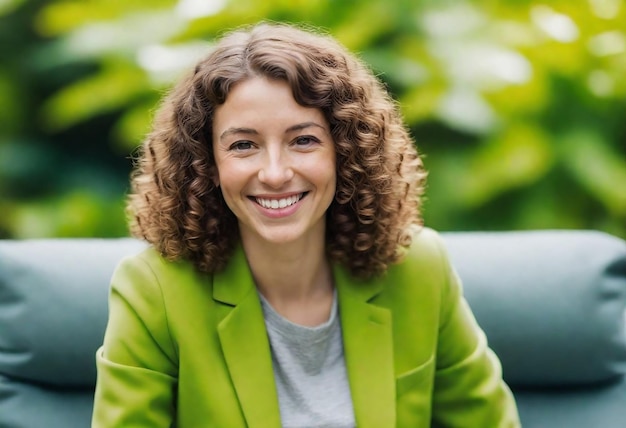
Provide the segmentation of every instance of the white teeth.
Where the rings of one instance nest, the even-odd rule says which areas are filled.
[[[291,196],[286,198],[276,199],[272,199],[256,198],[257,203],[258,203],[265,208],[271,209],[275,209],[284,208],[292,205],[299,201],[302,198],[303,194],[300,194]]]

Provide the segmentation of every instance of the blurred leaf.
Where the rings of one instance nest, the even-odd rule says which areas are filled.
[[[107,60],[107,55],[118,56],[122,53],[134,54],[136,50],[148,45],[164,42],[173,37],[185,27],[186,21],[170,12],[157,10],[128,15],[114,21],[92,23],[77,29],[65,37],[64,42],[66,50],[79,57],[102,56]]]
[[[529,126],[518,124],[505,132],[500,138],[491,140],[473,154],[470,166],[464,181],[460,183],[464,203],[470,206],[478,206],[485,203],[496,196],[510,189],[530,185],[543,177],[550,167],[553,160],[551,151],[547,138],[539,129]]]
[[[10,13],[20,6],[22,6],[20,5],[26,1],[24,0],[0,0],[0,16],[9,14]]]
[[[150,130],[153,116],[152,112],[157,101],[148,103],[143,103],[131,109],[127,110],[120,120],[116,124],[113,130],[113,135],[120,152],[128,153],[140,143]]]
[[[155,87],[160,86],[169,87],[172,83],[176,81],[186,72],[192,69],[198,60],[206,55],[210,50],[210,44],[203,41],[201,42],[190,42],[166,45],[154,44],[143,46],[137,50],[136,59],[137,64],[149,74],[150,84]]]
[[[102,0],[74,1],[70,0],[53,2],[43,8],[35,20],[35,24],[41,34],[47,36],[53,36],[67,33],[84,25],[96,22],[109,21],[121,18],[132,13],[144,12],[150,10],[170,8],[176,4],[176,0]]]
[[[466,132],[478,134],[485,134],[492,130],[498,121],[496,113],[492,108],[477,90],[469,86],[462,86],[452,88],[446,92],[440,100],[436,112],[437,116],[445,123],[454,129]]]
[[[14,238],[23,239],[45,237],[107,237],[126,236],[127,232],[122,199],[110,200],[100,199],[91,194],[80,191],[76,191],[58,198],[38,201],[30,204],[22,204],[14,206],[9,212],[9,219],[8,226]]]
[[[20,102],[21,98],[19,88],[12,80],[11,74],[7,71],[1,68],[0,69],[0,94],[3,94],[0,97],[0,126],[5,134],[12,134],[18,130],[23,116],[23,104]]]
[[[598,133],[591,130],[582,130],[578,129],[563,137],[561,143],[561,154],[565,163],[579,183],[600,201],[611,212],[622,217],[626,217],[626,159],[611,149],[607,141]]]
[[[345,21],[333,29],[333,35],[348,48],[356,52],[362,50],[378,37],[394,28],[394,8],[390,7],[388,0],[370,0],[372,1],[363,2],[357,7],[349,9]]]
[[[149,86],[143,71],[120,64],[111,64],[97,74],[66,87],[46,101],[42,108],[42,115],[46,128],[57,132],[99,114],[110,112],[123,106],[147,90]]]
[[[559,197],[554,194],[554,188],[551,186],[536,186],[536,190],[527,193],[523,201],[523,205],[524,209],[518,209],[513,227],[516,229],[550,229],[560,228],[565,229],[579,229],[589,227],[581,216],[579,210],[573,208],[570,201],[564,201],[564,197]]]
[[[533,75],[529,82],[522,85],[510,85],[503,87],[496,91],[489,91],[485,96],[500,117],[526,117],[530,114],[542,115],[547,107],[548,107],[552,97],[549,79],[549,74],[542,69],[533,68]]]
[[[434,117],[442,97],[445,93],[445,87],[430,84],[432,85],[417,85],[405,93],[400,100],[402,111],[407,122],[412,124]]]

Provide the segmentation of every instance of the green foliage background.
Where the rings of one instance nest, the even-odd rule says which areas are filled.
[[[556,228],[593,228],[626,238],[626,5],[620,0],[491,1],[339,0],[0,0],[0,237],[97,236],[122,236],[127,234],[123,210],[131,154],[149,128],[151,116],[161,96],[178,76],[211,46],[211,40],[228,29],[263,19],[309,24],[328,31],[371,64],[398,100],[430,173],[425,212],[426,224],[441,230],[488,230]]]

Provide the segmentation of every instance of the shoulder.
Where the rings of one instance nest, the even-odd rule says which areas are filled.
[[[412,243],[408,252],[408,257],[446,257],[445,245],[443,239],[439,233],[435,230],[427,227],[423,227],[414,234]]]
[[[158,300],[166,300],[175,294],[181,298],[188,294],[191,299],[198,289],[208,289],[211,284],[212,275],[198,271],[191,261],[183,260],[171,261],[162,256],[154,247],[148,247],[140,252],[122,259],[118,264],[112,277],[111,286],[112,290],[121,294],[131,294],[149,301]]]
[[[158,336],[158,341],[167,349],[177,349],[178,342],[193,335],[193,329],[189,330],[189,325],[208,322],[205,318],[211,314],[216,304],[213,298],[213,275],[199,271],[191,262],[186,260],[170,261],[153,248],[147,248],[139,253],[125,258],[119,263],[111,281],[110,313],[115,317],[136,317],[141,319],[143,324],[153,335]]]
[[[424,227],[414,234],[411,246],[407,250],[403,258],[396,264],[391,266],[387,275],[396,276],[408,276],[408,277],[429,275],[444,274],[449,268],[449,264],[448,257],[444,242],[439,233],[433,229]]]
[[[115,274],[125,273],[129,274],[131,273],[142,274],[148,276],[152,276],[156,279],[175,277],[179,278],[184,277],[192,277],[198,275],[199,273],[191,261],[183,260],[177,260],[175,261],[169,260],[162,256],[154,247],[150,246],[138,253],[126,257],[120,261],[116,269]]]
[[[385,275],[379,279],[381,283],[381,293],[376,300],[382,305],[394,310],[409,313],[419,312],[423,314],[432,314],[436,320],[445,306],[456,297],[457,282],[453,267],[449,261],[443,239],[434,229],[422,228],[414,237],[412,244],[401,261],[391,266]]]

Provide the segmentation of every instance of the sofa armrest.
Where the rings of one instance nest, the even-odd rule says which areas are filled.
[[[51,239],[47,240],[0,241],[0,324],[2,332],[0,336],[0,374],[36,384],[93,388],[96,379],[95,350],[101,345],[108,314],[107,303],[110,278],[117,263],[124,256],[140,250],[146,245],[134,239]]]
[[[524,232],[470,233],[445,233],[444,237],[454,264],[464,284],[465,295],[480,324],[486,332],[491,346],[501,359],[506,381],[513,386],[542,387],[586,384],[610,380],[623,375],[626,368],[626,244],[623,240],[603,233],[591,231],[528,231]]]

